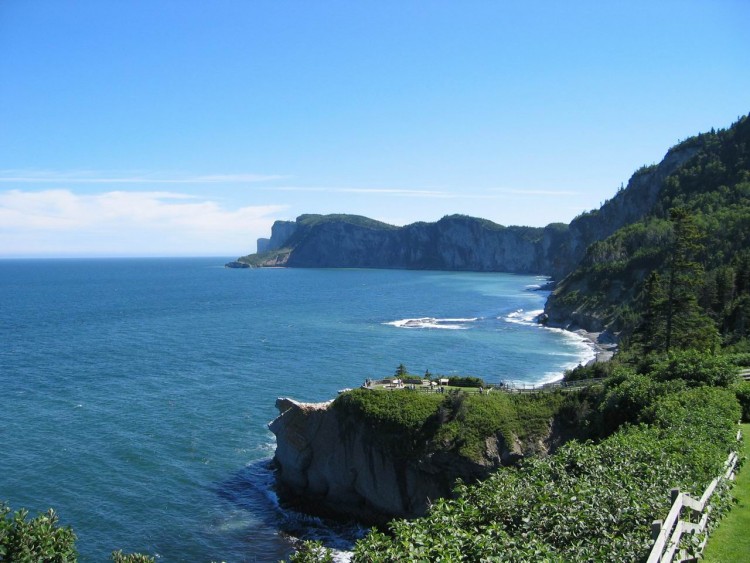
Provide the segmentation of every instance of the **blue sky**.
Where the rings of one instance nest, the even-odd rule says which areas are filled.
[[[640,165],[658,162],[673,143],[699,132],[727,126],[750,110],[750,1],[454,1],[365,1],[3,0],[0,4],[0,257],[238,255],[255,251],[255,238],[267,235],[275,219],[292,219],[303,213],[357,213],[398,225],[458,213],[483,217],[504,225],[564,222],[610,198]]]

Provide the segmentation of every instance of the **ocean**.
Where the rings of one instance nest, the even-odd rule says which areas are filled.
[[[564,370],[594,357],[591,348],[576,335],[539,326],[532,321],[542,309],[548,293],[539,289],[547,278],[509,274],[353,269],[224,269],[228,257],[187,259],[0,260],[0,499],[15,509],[25,507],[34,515],[53,506],[64,525],[73,526],[81,561],[104,561],[113,550],[149,552],[161,561],[277,561],[290,555],[298,538],[321,538],[344,549],[361,528],[328,523],[283,509],[274,497],[270,464],[275,442],[266,425],[276,416],[275,398],[285,396],[312,403],[333,398],[340,389],[360,386],[365,379],[390,376],[402,362],[412,374],[477,375],[489,382],[539,383],[559,378]]]

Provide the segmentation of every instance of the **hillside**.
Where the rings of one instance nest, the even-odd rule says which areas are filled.
[[[642,339],[644,313],[647,321],[666,315],[665,308],[672,308],[670,320],[678,321],[676,306],[684,308],[684,332],[708,331],[713,325],[727,345],[747,336],[750,325],[750,119],[743,117],[729,128],[692,137],[670,150],[691,156],[663,180],[663,187],[652,199],[643,217],[623,226],[611,235],[589,246],[577,268],[561,281],[547,303],[546,312],[551,323],[558,325],[573,323],[592,330],[599,330],[605,327]],[[608,212],[605,204],[594,216]],[[683,291],[679,304],[674,291]]]

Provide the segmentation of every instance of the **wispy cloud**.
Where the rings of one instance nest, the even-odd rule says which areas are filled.
[[[322,193],[329,194],[356,194],[438,199],[453,199],[496,200],[520,197],[568,197],[582,195],[578,192],[561,190],[518,189],[496,188],[481,188],[469,186],[450,190],[442,189],[381,188],[343,187],[308,186],[287,186],[264,187],[263,189],[284,192]]]
[[[278,186],[267,189],[276,191],[319,193],[344,194],[383,195],[409,197],[438,198],[449,198],[460,197],[460,194],[453,193],[446,191],[396,188],[369,188],[347,187],[325,187],[283,186]]]
[[[51,184],[216,184],[253,183],[283,179],[289,176],[252,174],[248,173],[202,175],[155,173],[113,173],[97,171],[4,170],[0,170],[0,183]]]
[[[566,197],[583,195],[580,192],[563,190],[558,190],[550,189],[546,190],[532,189],[519,189],[497,188],[491,188],[488,190],[500,194],[527,196],[537,196]]]
[[[287,208],[281,205],[249,206],[227,210],[214,201],[172,192],[144,191],[135,192],[115,191],[82,195],[66,189],[38,191],[11,190],[0,193],[0,256],[63,252],[67,254],[128,254],[132,255],[209,254],[244,254],[254,250],[254,239],[269,232],[275,216]]]

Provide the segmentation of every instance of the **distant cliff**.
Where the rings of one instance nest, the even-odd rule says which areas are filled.
[[[397,227],[356,215],[302,215],[295,221],[278,221],[273,224],[271,238],[258,239],[258,253],[238,258],[239,263],[254,266],[387,268],[392,269],[425,269],[544,274],[560,280],[577,266],[590,244],[609,236],[622,227],[640,219],[654,207],[666,177],[697,152],[696,147],[684,146],[669,152],[658,166],[645,167],[635,173],[627,185],[599,209],[582,214],[569,224],[555,223],[543,228],[499,225],[488,220],[459,215],[447,216],[434,223],[419,222],[402,227]]]
[[[266,251],[240,258],[239,262],[254,266],[325,267],[351,267],[401,269],[427,269],[473,271],[497,271],[517,273],[546,273],[552,260],[551,254],[559,247],[566,229],[565,225],[552,225],[546,228],[505,227],[486,220],[457,215],[448,216],[435,223],[416,223],[400,228],[357,216],[345,215],[303,215],[295,221],[278,221],[274,224],[272,238],[259,240],[259,248]]]

